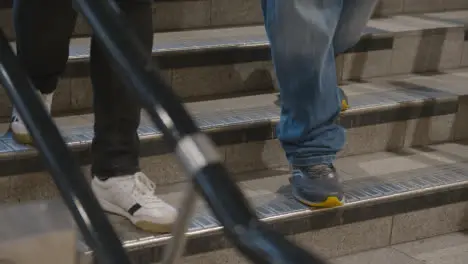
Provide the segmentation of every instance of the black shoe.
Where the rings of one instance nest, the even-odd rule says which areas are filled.
[[[344,204],[344,193],[341,185],[339,181],[339,177],[334,167],[327,165],[313,165],[315,166],[301,167],[294,167],[290,180],[292,187],[292,193],[295,198],[306,205],[313,207],[336,207]]]

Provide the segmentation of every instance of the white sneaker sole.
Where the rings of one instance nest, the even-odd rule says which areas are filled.
[[[25,145],[33,145],[33,140],[30,134],[27,133],[25,134],[14,133],[13,131],[12,136],[13,138],[17,143]]]
[[[164,223],[157,223],[139,219],[131,215],[123,209],[105,200],[98,198],[98,200],[104,211],[121,216],[126,218],[139,228],[145,231],[155,233],[167,233],[171,232],[172,228],[172,224]]]
[[[28,132],[23,126],[16,123],[10,123],[10,127],[9,130],[11,131],[12,137],[17,143],[24,144],[32,145],[33,144],[33,140],[31,136]]]

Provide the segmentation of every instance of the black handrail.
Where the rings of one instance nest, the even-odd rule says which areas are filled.
[[[93,248],[100,263],[113,264],[131,264],[116,234],[99,204],[80,169],[67,147],[54,123],[45,109],[28,77],[22,69],[2,30],[0,28],[0,81],[6,89],[8,95],[24,121],[44,162],[51,173],[52,177],[74,218],[88,245]]]
[[[106,50],[120,76],[124,76],[123,80],[132,93],[136,93],[142,104],[154,122],[163,133],[167,141],[174,149],[193,178],[194,183],[212,209],[219,221],[223,224],[225,232],[237,248],[255,263],[274,263],[293,264],[304,263],[315,264],[324,262],[317,257],[288,241],[282,236],[272,231],[264,224],[258,220],[238,186],[231,180],[225,168],[215,154],[215,147],[199,130],[183,106],[160,76],[158,69],[146,55],[142,44],[126,22],[124,15],[113,1],[79,0],[74,0],[75,7],[87,19],[100,43]]]

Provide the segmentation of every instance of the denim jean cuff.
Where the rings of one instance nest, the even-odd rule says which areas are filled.
[[[300,167],[317,165],[324,164],[330,165],[333,164],[336,159],[336,155],[326,155],[322,156],[304,157],[290,157],[289,159],[289,163],[293,166],[298,166]]]

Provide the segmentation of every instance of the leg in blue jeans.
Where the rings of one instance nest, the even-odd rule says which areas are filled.
[[[345,130],[334,122],[341,111],[341,95],[338,87],[335,66],[335,54],[350,48],[358,41],[377,1],[369,0],[263,0],[266,30],[271,43],[272,55],[279,84],[282,102],[280,123],[278,127],[278,137],[293,168],[293,176],[291,180],[297,197],[302,201],[315,206],[327,206],[340,205],[343,195],[333,165],[336,155],[344,146]]]

